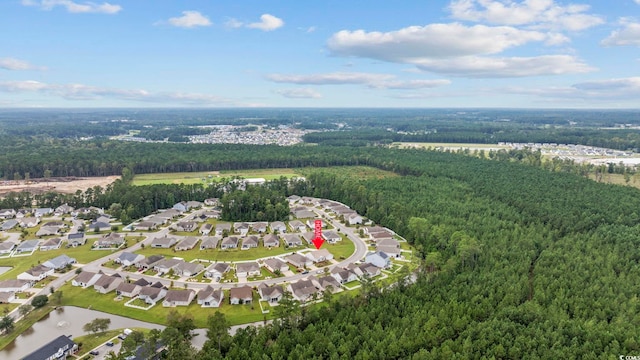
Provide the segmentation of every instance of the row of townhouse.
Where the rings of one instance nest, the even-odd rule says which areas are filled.
[[[56,270],[60,270],[68,266],[76,263],[76,259],[67,256],[64,254],[37,265],[17,275],[16,279],[12,279],[0,281],[0,303],[10,303],[16,299],[16,294],[25,291],[36,283],[48,277],[53,275]]]

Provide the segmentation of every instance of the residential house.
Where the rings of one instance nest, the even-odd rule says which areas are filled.
[[[156,215],[156,217],[161,218],[168,220],[171,220],[181,215],[181,212],[175,209],[169,209],[167,210],[161,211],[160,213]]]
[[[109,223],[115,219],[110,215],[106,214],[99,214],[101,215],[97,217],[95,221],[98,222]]]
[[[268,248],[273,247],[278,247],[280,242],[278,236],[277,236],[273,234],[268,234],[264,236],[263,241],[263,246]]]
[[[187,212],[189,209],[186,201],[182,201],[173,205],[172,209],[176,210],[182,213]]]
[[[212,287],[209,284],[206,288],[198,292],[197,297],[197,304],[203,307],[220,307],[223,300],[224,296],[222,289],[218,289],[216,290]]]
[[[70,356],[71,358],[77,352],[78,346],[69,336],[61,335],[21,359],[24,360],[44,360],[65,359]]]
[[[68,227],[68,225],[62,221],[47,221],[47,222],[42,224],[43,227],[55,227],[59,229],[62,229]]]
[[[198,201],[187,201],[186,203],[188,210],[201,208],[203,205],[203,203]]]
[[[307,267],[305,266],[310,266],[312,265],[312,261],[306,257],[302,255],[297,253],[294,253],[289,255],[284,258],[287,262],[296,267],[300,269]]]
[[[194,290],[190,289],[186,289],[184,290],[168,290],[162,304],[164,308],[165,307],[188,306],[193,300],[196,294]]]
[[[203,237],[201,242],[200,245],[200,250],[213,249],[217,248],[217,246],[221,238],[217,236],[210,236],[206,237]]]
[[[332,254],[326,249],[321,249],[317,250],[311,251],[306,254],[306,257],[310,259],[313,263],[317,263],[327,261],[329,261],[333,259],[333,254]]]
[[[328,242],[332,244],[334,244],[342,240],[342,237],[337,232],[330,230],[326,231],[325,230],[322,234],[323,238]]]
[[[352,270],[359,276],[366,277],[373,277],[377,276],[381,274],[381,268],[369,263],[365,263],[357,266],[354,266]]]
[[[19,209],[16,213],[15,217],[18,219],[21,219],[26,217],[30,217],[32,214],[32,210],[30,209]]]
[[[278,258],[271,258],[264,260],[264,267],[273,273],[278,272],[283,273],[290,270],[288,265],[285,262]]]
[[[132,266],[136,266],[137,267],[139,263],[140,262],[145,259],[145,255],[137,254],[129,252],[123,252],[113,261],[115,262],[122,265],[124,267]]]
[[[262,300],[272,304],[276,304],[283,298],[284,290],[281,285],[268,286],[264,283],[261,283],[258,287],[258,292]]]
[[[300,201],[301,197],[297,195],[291,195],[286,198],[288,201],[290,206],[297,204]]]
[[[218,236],[222,236],[224,235],[226,229],[227,234],[231,233],[231,224],[227,223],[217,223],[215,229],[215,235]]]
[[[315,238],[316,237],[314,232],[305,232],[301,234],[302,238],[309,244],[313,244],[312,243]]]
[[[356,213],[353,213],[346,216],[345,220],[350,224],[348,225],[353,225],[362,224],[364,220],[363,217]]]
[[[139,279],[132,283],[138,285],[142,287],[148,286],[152,283],[143,278],[139,278]],[[160,282],[160,287],[162,287],[162,285]]]
[[[85,288],[94,285],[100,277],[104,275],[101,273],[96,273],[88,271],[83,271],[75,277],[72,281],[72,286],[79,286]]]
[[[300,280],[296,282],[289,285],[289,287],[294,297],[298,300],[302,302],[308,301],[312,299],[314,294],[318,294],[319,290],[313,282],[312,280]]]
[[[209,198],[204,200],[204,205],[207,206],[215,207],[220,205],[220,203],[219,198]]]
[[[230,236],[223,238],[221,244],[221,249],[234,249],[238,247],[238,243],[239,241],[237,237],[233,236]]]
[[[14,243],[10,241],[3,241],[5,242],[0,242],[0,255],[5,254],[9,254],[15,249],[17,245]]]
[[[36,217],[24,217],[19,220],[19,222],[21,227],[26,228],[32,228],[38,225],[40,221],[40,219]]]
[[[280,221],[277,221],[270,223],[270,225],[269,225],[272,232],[273,233],[283,234],[287,232],[287,228],[285,223]]]
[[[176,245],[175,250],[178,251],[184,251],[193,249],[196,245],[198,242],[200,240],[194,237],[186,237]]]
[[[109,223],[100,221],[100,222],[97,221],[92,223],[88,226],[88,231],[95,232],[108,231],[111,229],[111,225]]]
[[[382,252],[388,255],[389,257],[394,258],[398,258],[401,256],[401,252],[400,248],[392,246],[377,246],[377,251]]]
[[[298,202],[305,205],[312,205],[317,204],[316,202],[321,199],[319,199],[312,197],[304,196],[300,198]]]
[[[76,259],[75,259],[64,254],[61,255],[56,257],[50,260],[48,260],[42,263],[44,265],[56,270],[59,270],[71,265],[77,263]]]
[[[155,305],[159,301],[165,297],[168,291],[163,287],[146,286],[148,287],[142,287],[138,295],[139,299],[150,305]]]
[[[367,254],[365,258],[365,262],[368,263],[372,264],[380,268],[388,268],[391,266],[391,262],[390,258],[386,253],[379,251],[378,252],[374,252]]]
[[[25,291],[33,285],[33,282],[28,280],[12,279],[0,281],[0,292],[10,292],[19,293]]]
[[[122,282],[116,289],[116,294],[120,296],[131,298],[138,296],[142,288],[142,286],[132,283]]]
[[[117,233],[112,232],[105,235],[101,238],[99,240],[95,241],[93,247],[99,249],[107,249],[118,248],[124,245],[125,241],[124,236]]]
[[[309,219],[308,221],[307,219],[306,225],[311,229],[315,229],[315,221],[317,220],[321,220],[321,227],[324,228],[322,229],[327,228],[327,222],[320,219]]]
[[[187,221],[183,222],[177,222],[176,227],[177,231],[186,232],[191,232],[197,229],[197,223],[196,223],[192,221]]]
[[[247,250],[252,248],[256,248],[258,247],[259,239],[256,235],[252,235],[245,237],[242,240],[241,250]]]
[[[163,217],[159,215],[153,215],[155,216],[148,217],[145,221],[154,224],[155,224],[156,229],[159,226],[167,224],[170,220],[169,218]],[[152,230],[152,228],[150,228],[146,230]],[[139,230],[143,230],[145,229],[141,229]],[[143,222],[139,223],[142,224],[142,223]]]
[[[298,220],[293,220],[289,222],[289,226],[292,230],[294,232],[305,232],[307,229],[306,225],[300,221]]]
[[[85,234],[82,232],[76,232],[78,233],[69,234],[67,235],[68,243],[70,246],[75,247],[80,246],[85,244],[86,242]]]
[[[13,209],[0,209],[0,218],[5,219],[11,219],[15,217],[16,215],[16,211]]]
[[[222,213],[218,210],[207,210],[209,211],[204,211],[201,216],[202,216],[206,219],[219,219],[221,214]]]
[[[54,209],[50,208],[39,208],[34,210],[34,216],[39,217],[41,217],[53,214],[54,213]]]
[[[302,245],[302,241],[298,235],[299,234],[285,234],[284,237],[284,242],[286,246],[291,247],[301,246]]]
[[[206,270],[203,276],[206,278],[211,278],[217,281],[221,281],[220,280],[224,275],[227,272],[231,269],[230,265],[227,263],[218,262],[209,266]]]
[[[75,209],[67,204],[62,204],[64,205],[59,206],[55,209],[54,214],[56,216],[61,216],[67,214],[69,214]]]
[[[139,231],[145,231],[156,230],[158,225],[160,225],[156,222],[152,221],[143,221],[135,225],[133,225],[134,230]]]
[[[60,238],[52,238],[45,240],[41,243],[39,248],[41,251],[45,251],[59,249],[62,243],[62,239]]]
[[[257,262],[253,261],[251,262],[247,262],[237,263],[236,266],[236,277],[240,277],[259,276],[261,273],[260,269],[260,265]]]
[[[331,275],[335,280],[341,284],[344,284],[349,282],[358,280],[358,276],[354,271],[347,269],[342,269],[337,267],[333,269],[332,268]]]
[[[393,235],[387,232],[377,232],[375,233],[370,233],[369,236],[370,240],[376,243],[377,243],[384,240],[389,240],[393,239]]]
[[[43,226],[36,232],[36,236],[40,237],[45,236],[57,235],[59,232],[59,228],[57,227],[53,227]]]
[[[110,276],[104,275],[97,280],[93,286],[96,291],[100,293],[105,294],[115,290],[123,281],[121,277],[116,274]]]
[[[161,255],[152,255],[144,259],[138,263],[139,267],[146,270],[151,269],[161,261],[165,258]]]
[[[163,275],[167,273],[171,270],[175,270],[175,268],[180,264],[185,262],[183,260],[175,259],[163,259],[154,265],[153,268],[158,274],[159,275]]]
[[[10,303],[16,299],[15,292],[0,292],[0,304],[6,304]]]
[[[213,228],[213,225],[209,223],[206,223],[201,226],[199,231],[201,235],[206,235],[210,234]]]
[[[50,267],[40,264],[22,273],[17,275],[17,280],[24,280],[33,282],[37,282],[42,280],[49,276],[53,275],[54,269]]]
[[[334,293],[340,290],[340,284],[333,276],[329,275],[328,276],[320,277],[318,280],[319,285],[325,290],[329,288],[332,290],[330,291]]]
[[[248,304],[252,302],[253,298],[253,291],[251,287],[244,285],[246,286],[231,288],[229,292],[229,296],[230,304]]]
[[[380,241],[379,240],[376,244],[376,247],[391,247],[395,248],[400,249],[400,244],[397,240],[393,239],[384,239]]]
[[[150,246],[153,248],[170,248],[176,244],[177,240],[177,239],[173,237],[169,237],[165,235],[165,236],[153,239]]]
[[[205,269],[203,265],[199,263],[195,262],[183,262],[179,264],[174,268],[174,273],[179,276],[188,277],[193,277],[197,275]]]
[[[248,223],[234,223],[233,227],[235,233],[239,233],[241,236],[245,236],[248,234],[250,227]]]
[[[316,214],[314,212],[307,209],[303,209],[293,212],[293,215],[298,219],[315,218],[316,216]]]
[[[10,230],[17,226],[19,224],[18,220],[12,219],[4,222],[0,228],[0,230],[5,231]]]
[[[256,222],[251,224],[251,228],[254,232],[261,233],[261,234],[266,232],[268,227],[268,223],[264,222]]]
[[[22,241],[17,247],[15,250],[15,253],[18,254],[27,252],[31,252],[35,251],[38,247],[40,243],[40,240],[25,240],[27,241]]]

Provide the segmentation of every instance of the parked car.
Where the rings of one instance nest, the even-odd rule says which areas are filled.
[[[88,353],[91,355],[95,355],[93,356],[99,355],[99,351],[95,350],[93,350]]]
[[[114,345],[114,343],[110,341],[108,343],[107,341],[105,345],[111,347],[115,346]]]

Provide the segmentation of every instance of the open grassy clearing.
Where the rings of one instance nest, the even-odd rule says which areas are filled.
[[[239,176],[245,178],[263,178],[267,180],[277,179],[283,176],[288,178],[291,177],[301,176],[294,169],[284,168],[279,169],[262,169],[248,170],[226,171],[193,172],[171,173],[142,174],[134,176],[133,185],[140,185],[163,184],[172,183],[177,184],[181,183],[188,184],[215,182],[219,181],[223,178],[230,178],[235,176]]]
[[[375,179],[390,177],[395,177],[399,176],[398,174],[388,171],[366,166],[335,166],[331,167],[325,167],[321,168],[313,167],[298,169],[299,172],[304,175],[314,171],[320,171],[340,175],[348,174],[352,178],[360,180]]]

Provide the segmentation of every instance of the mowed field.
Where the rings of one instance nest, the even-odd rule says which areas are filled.
[[[285,168],[280,169],[261,169],[249,170],[227,171],[188,172],[172,173],[164,173],[146,174],[134,175],[133,185],[169,184],[190,184],[214,182],[219,181],[223,178],[230,178],[235,176],[239,176],[245,178],[263,178],[267,180],[277,179],[283,176],[289,178],[291,177],[302,176],[293,169]]]

